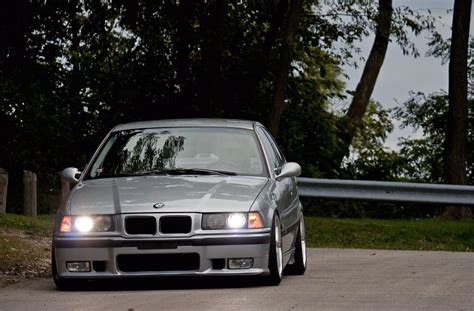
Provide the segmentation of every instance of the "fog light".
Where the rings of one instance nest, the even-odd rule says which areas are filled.
[[[228,268],[231,269],[247,269],[252,268],[253,264],[253,258],[236,258],[234,259],[229,259],[228,262]]]
[[[80,261],[76,262],[67,262],[66,265],[68,271],[71,272],[89,272],[91,271],[90,266],[90,262],[88,261]]]

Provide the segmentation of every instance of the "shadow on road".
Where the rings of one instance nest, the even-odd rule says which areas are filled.
[[[232,288],[244,288],[266,286],[265,279],[261,277],[250,276],[242,277],[234,276],[218,277],[200,276],[198,277],[167,277],[112,279],[93,280],[85,281],[80,281],[74,286],[68,289],[70,291],[115,291],[120,290],[124,291],[147,290],[165,290],[188,289],[209,289]]]

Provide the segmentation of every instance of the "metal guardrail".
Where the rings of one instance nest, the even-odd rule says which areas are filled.
[[[422,203],[454,205],[474,205],[474,186],[470,186],[439,184],[412,183],[398,182],[365,181],[353,180],[317,179],[300,177],[297,178],[298,184],[298,192],[301,197],[307,197],[331,199],[356,200],[393,202]]]

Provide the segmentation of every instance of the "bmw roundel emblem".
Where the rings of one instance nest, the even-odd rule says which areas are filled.
[[[161,203],[155,203],[153,206],[153,207],[159,209],[157,208],[161,208],[165,206],[165,204],[160,202]]]

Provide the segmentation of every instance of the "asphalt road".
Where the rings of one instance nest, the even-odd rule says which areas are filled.
[[[347,249],[309,249],[309,268],[304,276],[286,276],[278,287],[267,287],[259,284],[258,280],[238,279],[231,278],[153,279],[147,281],[107,282],[93,283],[87,291],[65,292],[56,291],[51,279],[41,279],[15,285],[0,289],[0,310],[166,310],[170,309],[181,310],[293,310],[474,310],[474,253],[407,251],[360,250]]]

